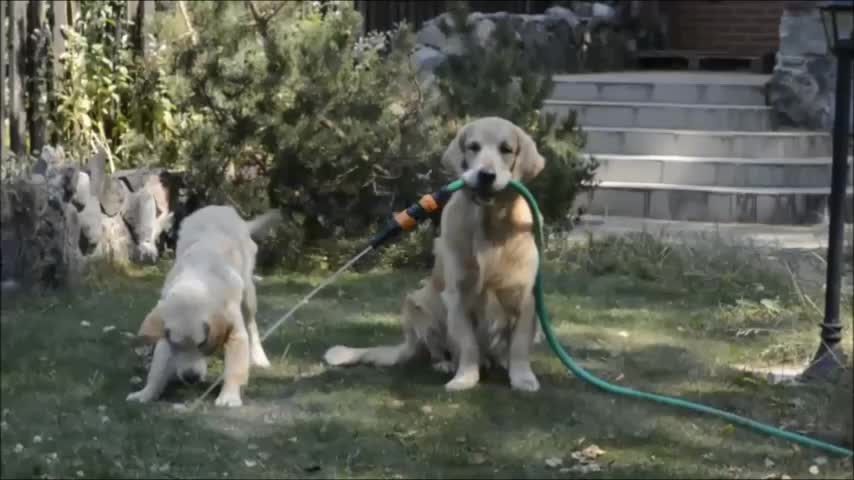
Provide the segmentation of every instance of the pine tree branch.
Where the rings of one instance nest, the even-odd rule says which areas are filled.
[[[192,24],[188,11],[184,2],[179,0],[178,3],[178,7],[185,24],[186,28],[188,29],[188,33],[191,39],[191,43],[194,47],[198,45],[198,36]]]

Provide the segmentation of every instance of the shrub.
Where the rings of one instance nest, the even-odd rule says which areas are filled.
[[[252,212],[270,204],[280,207],[288,220],[287,235],[292,254],[327,239],[352,238],[367,234],[380,221],[386,221],[392,208],[401,208],[432,186],[431,164],[436,148],[433,121],[423,116],[421,94],[408,58],[414,39],[405,24],[392,32],[361,37],[361,18],[349,2],[198,2],[189,4],[200,48],[190,45],[179,48],[176,57],[176,98],[183,98],[179,109],[196,113],[185,133],[190,172],[208,199],[232,198]],[[222,179],[233,170],[233,183]]]
[[[571,208],[576,194],[593,179],[597,163],[582,154],[585,139],[573,113],[564,119],[559,119],[553,114],[543,114],[542,107],[555,86],[550,72],[536,73],[530,69],[517,43],[513,27],[506,21],[498,22],[488,46],[480,45],[475,39],[467,22],[468,13],[464,4],[457,4],[450,14],[449,34],[461,38],[465,46],[461,54],[451,55],[436,71],[440,90],[439,113],[443,120],[453,125],[461,125],[473,118],[493,115],[503,117],[517,124],[531,135],[546,160],[545,170],[529,185],[547,221],[559,221],[565,219]],[[446,132],[452,135],[455,128]]]

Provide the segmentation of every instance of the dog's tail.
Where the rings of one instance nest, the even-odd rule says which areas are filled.
[[[272,209],[246,222],[247,223],[250,233],[256,240],[263,236],[282,221],[282,216],[279,209]]]
[[[383,367],[388,367],[397,365],[406,362],[415,356],[416,352],[416,346],[405,342],[398,345],[390,346],[380,346],[368,348],[354,348],[343,346],[335,346],[326,351],[324,359],[329,365],[338,366],[346,366],[360,364],[366,364]]]

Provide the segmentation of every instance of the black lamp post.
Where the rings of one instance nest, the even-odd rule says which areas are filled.
[[[829,227],[824,318],[821,327],[821,343],[810,367],[804,373],[805,377],[821,378],[839,370],[842,353],[839,345],[842,334],[842,324],[840,318],[841,275],[843,262],[844,226],[843,215],[847,184],[847,164],[851,109],[852,55],[854,51],[854,0],[836,0],[823,3],[820,8],[829,47],[838,60],[835,100],[835,115],[832,134],[832,160],[831,193],[828,201],[829,213]]]

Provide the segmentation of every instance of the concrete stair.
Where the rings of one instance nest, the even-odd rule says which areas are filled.
[[[770,108],[765,105],[764,85],[768,76],[751,74],[683,72],[631,72],[625,73],[557,76],[553,97],[546,103],[545,110],[564,117],[574,110],[587,136],[586,152],[600,161],[596,189],[579,197],[576,204],[590,214],[670,220],[788,224],[823,222],[830,182],[831,138],[827,132],[776,131]],[[847,218],[852,216],[849,200]],[[853,181],[849,171],[849,187]]]

